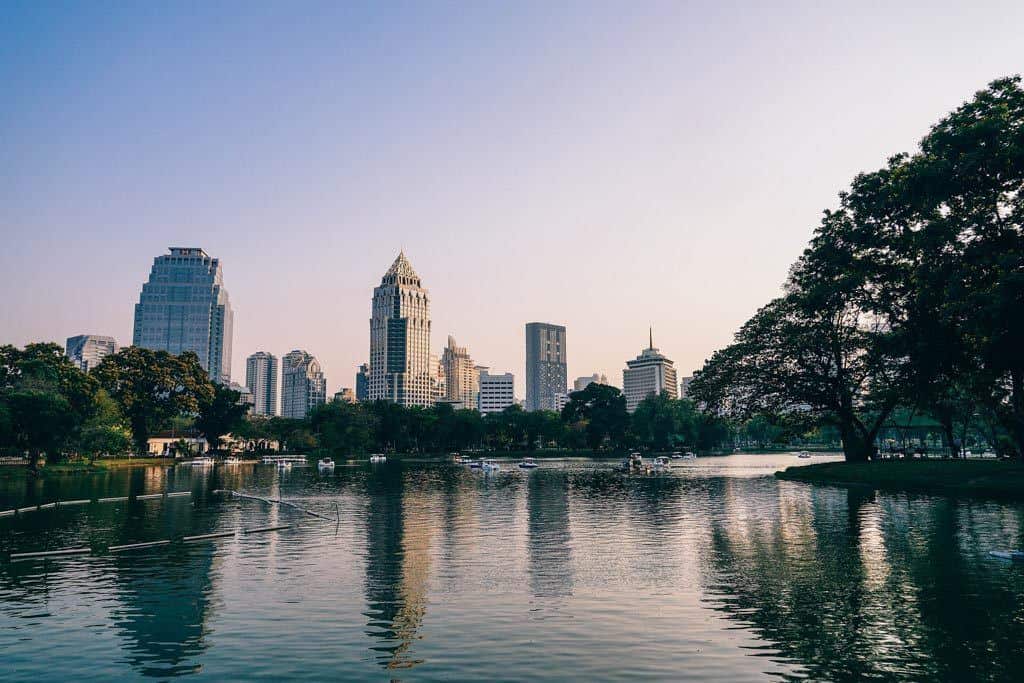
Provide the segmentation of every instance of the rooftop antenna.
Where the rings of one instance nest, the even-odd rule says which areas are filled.
[[[649,326],[649,348],[653,349],[653,328]]]

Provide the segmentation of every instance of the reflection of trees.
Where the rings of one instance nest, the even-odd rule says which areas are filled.
[[[425,616],[430,568],[430,545],[435,523],[431,516],[424,485],[409,484],[399,468],[389,467],[371,472],[367,482],[367,546],[365,591],[367,602],[368,634],[381,639],[382,644],[370,648],[382,654],[379,662],[388,669],[411,668],[422,661],[409,657],[409,650],[418,637],[418,631]]]
[[[196,658],[208,648],[204,638],[213,587],[211,572],[217,547],[210,543],[171,549],[172,556],[151,556],[118,555],[114,561],[121,607],[113,615],[119,632],[127,641],[124,649],[129,663],[143,676],[165,678],[197,671],[201,668]]]
[[[784,486],[770,494],[756,481],[730,480],[722,514],[712,517],[708,584],[715,609],[744,624],[773,645],[787,659],[802,664],[811,680],[901,679],[906,680],[961,680],[1000,679],[1023,667],[1021,607],[1014,602],[1024,583],[1020,576],[1012,587],[991,584],[991,566],[980,547],[984,545],[958,513],[958,503],[944,499],[908,500],[902,497],[886,497],[877,502],[872,491]]]
[[[528,544],[530,584],[533,595],[537,597],[560,597],[572,594],[571,537],[569,522],[569,481],[567,473],[563,470],[548,469],[534,471],[529,477],[527,488],[528,520],[529,537]]]

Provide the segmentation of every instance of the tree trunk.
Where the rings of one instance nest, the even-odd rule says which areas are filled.
[[[842,440],[844,456],[847,462],[867,462],[873,453],[873,446],[867,439],[860,434],[853,422],[852,418],[840,418],[840,432]]]

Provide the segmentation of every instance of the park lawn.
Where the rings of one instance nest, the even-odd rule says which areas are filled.
[[[881,461],[861,463],[834,462],[791,467],[775,474],[782,480],[824,484],[849,485],[864,485],[882,489],[1024,498],[1024,464],[1017,461],[973,460],[914,460],[910,461]]]
[[[108,470],[126,467],[161,465],[174,464],[175,458],[137,457],[131,458],[104,458],[96,460],[92,463],[82,460],[40,465],[37,473],[39,476],[102,472]],[[20,476],[27,472],[26,466],[5,466],[0,468],[0,476]]]

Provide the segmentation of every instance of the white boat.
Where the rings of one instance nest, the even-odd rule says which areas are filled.
[[[370,463],[384,463],[387,459],[385,455],[381,454],[372,454],[369,459]]]
[[[643,459],[641,453],[634,451],[629,454],[622,462],[619,469],[626,472],[640,471],[644,469]]]
[[[333,471],[335,467],[335,464],[333,460],[329,458],[323,458],[318,461],[318,470],[322,472],[325,471]]]
[[[292,467],[292,462],[288,460],[280,460],[275,464],[279,470],[290,470]]]
[[[697,458],[696,454],[690,451],[688,451],[682,456],[684,460],[694,460]]]
[[[800,451],[797,455],[797,457],[803,459],[807,459],[812,457],[810,452],[806,451]]]
[[[240,457],[232,456],[228,456],[224,461],[224,465],[237,465],[241,463]]]
[[[481,463],[481,469],[486,473],[491,473],[500,471],[500,465],[492,460],[483,460]]]
[[[669,457],[674,460],[679,459],[683,459],[683,455],[681,452],[675,451],[677,452],[672,452],[670,456]]]
[[[530,469],[539,467],[533,458],[526,457],[518,465],[519,468],[526,469]]]
[[[199,466],[203,467],[210,466],[214,465],[214,458],[207,456],[202,456],[193,459],[184,463],[194,466]]]
[[[652,467],[654,471],[667,471],[670,467],[669,458],[665,456],[659,456],[654,459]]]

